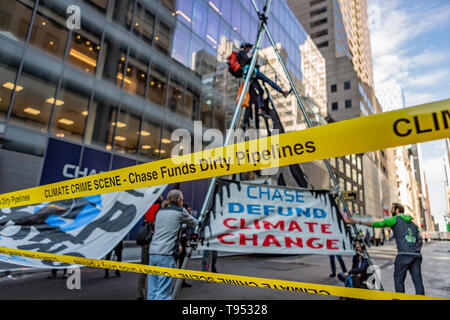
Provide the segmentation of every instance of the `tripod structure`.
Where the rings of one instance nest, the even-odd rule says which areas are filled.
[[[267,25],[267,21],[272,5],[273,0],[265,0],[264,8],[261,12],[254,0],[251,0],[253,6],[257,13],[260,20],[258,30],[255,48],[247,74],[246,74],[243,87],[241,91],[231,123],[225,139],[224,146],[229,145],[231,139],[234,131],[238,125],[241,117],[243,101],[255,69],[258,55],[264,35],[266,34],[274,50],[298,102],[298,106],[302,112],[309,128],[313,127],[312,123],[299,93],[295,86],[293,81],[271,34]],[[217,177],[213,177],[209,184],[204,202],[199,215],[199,223],[194,230],[195,239],[191,240],[191,246],[187,248],[186,254],[181,268],[186,269],[193,251],[198,245],[198,234],[202,229],[209,213],[208,210],[212,200],[217,180]],[[324,158],[324,162],[345,211],[350,215],[350,211],[340,188],[340,186],[333,172],[330,164],[328,160]],[[177,277],[172,295],[172,298],[175,299],[181,287],[183,279]],[[373,265],[367,251],[364,246],[364,257],[368,260],[369,265]],[[352,225],[355,235],[359,240],[359,234],[356,226]],[[383,290],[381,283],[375,274],[376,279]]]

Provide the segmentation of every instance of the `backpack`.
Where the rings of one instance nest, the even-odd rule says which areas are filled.
[[[154,223],[152,222],[144,222],[144,223],[139,229],[136,236],[136,241],[137,245],[143,246],[145,245],[149,245],[152,239],[152,238],[154,231]]]
[[[229,68],[228,70],[233,76],[237,78],[241,78],[243,74],[242,66],[241,66],[237,57],[237,53],[238,52],[234,51],[228,56],[228,64]]]

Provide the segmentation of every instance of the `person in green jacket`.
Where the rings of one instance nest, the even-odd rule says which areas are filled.
[[[393,230],[393,234],[396,241],[398,253],[395,260],[394,279],[395,288],[396,292],[405,293],[405,288],[404,283],[407,271],[409,271],[414,284],[416,294],[425,295],[421,272],[421,266],[422,260],[421,249],[423,242],[417,225],[412,221],[412,217],[404,214],[404,207],[398,203],[393,203],[391,210],[392,217],[380,221],[370,222],[365,222],[359,221],[353,218],[349,218],[349,223],[356,224],[362,224],[370,227],[379,228],[389,227]]]

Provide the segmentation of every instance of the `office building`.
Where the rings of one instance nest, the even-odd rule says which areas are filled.
[[[234,110],[239,81],[227,73],[226,57],[244,41],[255,42],[259,20],[250,1],[220,0],[1,0],[0,5],[0,163],[0,193],[7,192],[170,157],[175,142],[170,138],[173,129],[184,128],[193,133],[193,121],[202,121],[204,129],[217,128],[223,131],[227,128]],[[298,47],[307,44],[307,34],[285,1],[274,1],[269,23],[274,39],[285,51],[287,68],[300,83],[304,80],[302,65],[310,58]],[[204,181],[185,182],[179,186],[196,211],[200,209],[206,185]],[[74,6],[79,9],[80,16],[68,9]],[[314,51],[314,44],[308,43],[309,48],[306,53]],[[318,87],[310,78],[307,86]],[[270,47],[266,38],[261,49]],[[256,3],[262,8],[263,0]]]
[[[375,95],[373,81],[373,70],[367,12],[367,0],[288,0],[288,4],[317,46],[326,60],[327,106],[329,121],[339,121],[379,113],[382,109]],[[386,149],[373,152],[343,157],[331,162],[338,177],[343,190],[357,192],[357,200],[349,199],[351,211],[360,215],[370,215],[374,217],[383,217],[384,208],[389,205],[395,198],[395,194],[391,189],[393,180],[395,176],[394,154]],[[347,137],[350,144],[352,137]]]

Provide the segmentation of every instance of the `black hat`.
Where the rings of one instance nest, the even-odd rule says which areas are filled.
[[[248,42],[244,42],[241,44],[241,48],[246,48],[251,47],[249,48],[253,47],[253,44],[251,44]]]

